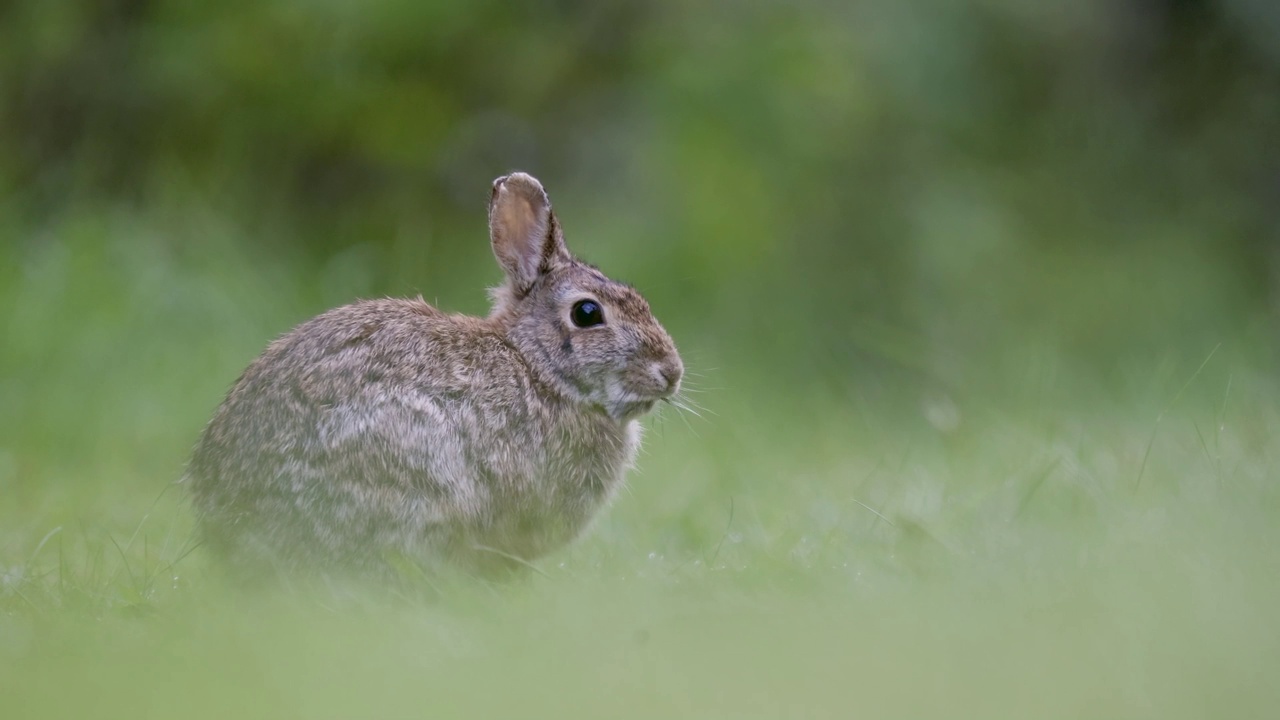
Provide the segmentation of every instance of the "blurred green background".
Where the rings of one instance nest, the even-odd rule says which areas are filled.
[[[368,717],[530,715],[847,717],[852,707],[877,717],[1259,717],[1280,700],[1271,680],[1280,669],[1280,517],[1276,311],[1280,306],[1280,6],[1260,0],[944,0],[611,2],[12,0],[0,7],[0,694],[20,717]],[[324,309],[362,297],[421,294],[448,310],[485,313],[485,287],[498,281],[483,217],[491,179],[519,168],[546,184],[576,253],[641,288],[682,349],[701,416],[658,415],[629,489],[580,545],[540,563],[546,574],[514,588],[454,586],[436,603],[395,608],[247,597],[207,573],[176,478],[196,436],[234,377],[270,339]]]

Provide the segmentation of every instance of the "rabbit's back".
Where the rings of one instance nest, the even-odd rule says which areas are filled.
[[[622,426],[557,400],[490,320],[445,314],[418,300],[377,300],[345,306],[316,317],[272,343],[243,374],[209,424],[193,456],[188,476],[207,540],[244,561],[263,559],[293,565],[380,566],[387,551],[419,556],[444,554],[477,565],[509,555],[531,559],[572,539],[619,482],[638,441],[636,425]]]

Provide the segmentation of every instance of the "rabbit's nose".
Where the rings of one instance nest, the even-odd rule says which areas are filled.
[[[663,392],[669,394],[674,393],[678,386],[683,373],[683,368],[679,361],[666,363],[666,362],[656,363],[653,371],[655,376],[663,387]]]

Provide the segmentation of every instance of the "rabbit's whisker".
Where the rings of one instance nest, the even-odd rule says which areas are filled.
[[[682,405],[675,398],[663,398],[664,402],[676,409],[676,413],[688,428],[694,436],[700,438],[696,430],[684,415],[684,411],[692,411]],[[695,411],[693,414],[698,415]]]
[[[702,413],[706,413],[715,416],[719,415],[708,408],[681,394],[674,399],[676,405],[700,418],[705,420]]]

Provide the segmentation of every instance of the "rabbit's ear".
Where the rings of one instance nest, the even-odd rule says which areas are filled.
[[[489,209],[489,221],[491,241],[495,255],[506,273],[518,297],[524,295],[539,277],[569,259],[562,233],[544,189],[536,179],[528,174],[517,172],[494,180]]]

